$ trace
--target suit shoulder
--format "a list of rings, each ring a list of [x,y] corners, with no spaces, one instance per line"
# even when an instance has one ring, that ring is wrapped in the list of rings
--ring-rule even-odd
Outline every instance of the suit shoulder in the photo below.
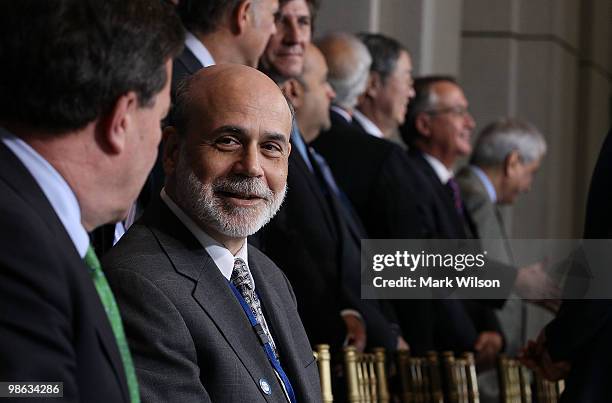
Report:
[[[157,239],[150,228],[144,225],[136,223],[130,228],[115,246],[114,246],[106,253],[102,259],[102,263],[105,271],[109,272],[120,269],[147,273],[147,278],[153,271],[149,268],[159,266],[164,261],[165,255],[160,247]]]

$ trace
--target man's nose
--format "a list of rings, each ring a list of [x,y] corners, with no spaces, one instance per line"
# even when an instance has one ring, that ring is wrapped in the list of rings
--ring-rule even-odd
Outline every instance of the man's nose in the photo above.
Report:
[[[261,165],[261,156],[258,149],[258,145],[254,145],[246,148],[234,166],[234,171],[243,175],[250,177],[258,177],[263,176],[263,169]]]

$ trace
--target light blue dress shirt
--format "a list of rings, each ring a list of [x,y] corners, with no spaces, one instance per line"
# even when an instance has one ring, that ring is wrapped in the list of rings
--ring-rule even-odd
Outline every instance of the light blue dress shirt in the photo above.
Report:
[[[62,176],[49,162],[25,142],[4,129],[0,127],[0,139],[16,156],[24,165],[33,177],[43,192],[62,223],[81,257],[85,256],[90,242],[88,234],[81,222],[81,213],[79,204],[75,194]]]

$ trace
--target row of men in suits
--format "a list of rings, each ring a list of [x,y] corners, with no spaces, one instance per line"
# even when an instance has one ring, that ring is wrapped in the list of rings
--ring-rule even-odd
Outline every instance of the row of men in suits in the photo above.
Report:
[[[474,123],[467,109],[467,101],[458,84],[451,77],[434,77],[416,80],[416,97],[406,106],[409,98],[415,95],[411,85],[409,55],[396,41],[380,35],[361,35],[360,39],[349,34],[335,33],[318,40],[330,69],[330,81],[337,95],[331,108],[332,127],[316,138],[312,144],[326,159],[339,183],[363,220],[370,237],[387,238],[419,238],[423,237],[460,238],[477,236],[476,223],[486,227],[486,222],[468,220],[474,212],[477,220],[483,217],[469,204],[457,206],[459,189],[452,176],[452,169],[458,156],[471,152],[470,135]],[[474,301],[393,301],[403,332],[413,351],[417,353],[430,349],[477,350],[480,363],[491,362],[502,347],[502,332],[495,316],[515,311],[517,300],[511,299],[498,312]],[[486,171],[496,173],[495,182],[503,184],[499,194],[526,191],[545,150],[528,142],[521,149],[520,160],[513,154],[510,172],[500,168],[509,152],[505,149],[499,150],[503,157],[492,170],[490,161],[486,161]],[[546,290],[554,291],[554,286],[542,270],[541,263],[520,270],[518,275],[509,268],[511,278],[519,286],[538,280],[532,287],[519,287],[523,293]],[[407,153],[400,147],[385,139],[409,117],[403,128],[409,127],[412,113],[419,118],[419,135],[428,138],[417,148],[411,138],[412,150]],[[508,143],[508,131],[532,134],[517,123],[518,127],[490,130],[497,133],[494,149],[498,149],[498,142],[513,151],[521,139]],[[521,338],[512,337],[512,349],[516,354]],[[477,150],[492,148],[490,140]],[[517,322],[516,314],[504,324]],[[534,153],[533,159],[523,156],[525,147],[529,156]],[[450,181],[455,185],[455,189],[444,186]],[[499,168],[505,175],[496,175]],[[495,387],[489,394],[495,397]]]
[[[388,136],[394,123],[401,124],[404,120],[401,114],[393,114],[390,93],[396,86],[384,87],[385,68],[372,64],[369,78],[371,87],[363,81],[364,69],[370,62],[362,45],[347,34],[333,34],[319,42],[330,68],[330,82],[337,95],[331,108],[332,125],[330,130],[317,138],[313,144],[326,158],[340,184],[353,203],[370,233],[378,237],[390,237],[393,226],[402,215],[395,213],[387,221],[382,217],[396,205],[380,201],[390,194],[392,199],[402,195],[394,189],[410,189],[406,178],[421,172],[435,190],[433,198],[421,203],[413,200],[403,204],[415,219],[405,221],[396,231],[418,228],[417,236],[463,237],[471,233],[486,240],[508,238],[497,205],[513,203],[518,195],[528,190],[547,148],[543,136],[529,124],[511,119],[497,121],[485,128],[477,140],[470,164],[459,172],[456,186],[452,181],[452,169],[457,158],[471,153],[470,132],[475,124],[467,109],[467,101],[456,81],[449,77],[432,77],[416,80],[414,98],[410,101],[401,133],[406,143],[413,147],[404,163],[404,181],[391,178],[393,156],[402,152],[382,154],[393,148],[390,142],[376,144],[375,137]],[[538,340],[522,351],[524,362],[549,379],[567,378],[568,387],[562,401],[608,401],[610,396],[604,379],[610,372],[609,348],[601,343],[609,334],[609,305],[604,301],[569,301],[564,301],[557,318],[544,329]],[[609,224],[606,211],[608,177],[604,172],[609,163],[609,135],[594,173],[587,211],[585,237],[608,237]],[[559,290],[545,272],[541,263],[516,269],[514,292],[526,299],[554,309]],[[524,340],[523,303],[511,298],[496,314],[502,322],[507,350],[514,355]],[[506,245],[496,256],[497,261],[514,266],[510,247]],[[372,56],[381,66],[400,64],[399,58],[390,62],[377,54],[375,46],[368,46]],[[419,193],[429,193],[421,178],[413,180]],[[396,110],[403,107],[400,89],[396,93]],[[483,398],[494,397],[495,389],[484,392]],[[456,309],[445,317],[462,316]],[[384,180],[394,185],[384,187],[379,183]],[[452,339],[455,343],[462,338],[454,334]],[[373,101],[383,93],[381,102]],[[414,162],[411,170],[405,162]],[[413,337],[406,338],[415,346]],[[404,238],[415,235],[403,233]],[[376,158],[381,154],[388,158]]]
[[[458,238],[465,237],[463,220],[457,213],[445,188],[422,157],[408,155],[401,147],[382,138],[404,122],[409,101],[413,95],[410,57],[407,51],[393,39],[379,35],[362,35],[361,40],[346,34],[333,34],[320,42],[331,67],[337,67],[343,63],[347,53],[362,63],[351,63],[349,68],[338,68],[330,74],[340,93],[348,94],[342,88],[342,81],[354,82],[352,75],[362,75],[363,89],[336,100],[332,113],[334,124],[328,132],[322,134],[312,145],[326,158],[340,185],[363,220],[369,236],[375,238],[419,238],[423,237]],[[502,348],[502,340],[494,315],[490,309],[473,302],[394,301],[394,306],[403,332],[413,351],[417,353],[432,349],[472,350],[476,347],[484,352],[478,359],[489,360]],[[364,59],[364,55],[371,55],[368,75],[359,71]]]

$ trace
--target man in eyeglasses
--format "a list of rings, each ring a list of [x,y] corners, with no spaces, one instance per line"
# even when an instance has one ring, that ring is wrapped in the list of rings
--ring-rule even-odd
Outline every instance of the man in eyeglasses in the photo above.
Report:
[[[476,237],[461,203],[459,189],[453,177],[453,167],[459,157],[468,155],[473,151],[469,140],[476,123],[468,111],[468,102],[461,88],[454,78],[446,76],[430,76],[414,80],[415,96],[409,105],[405,122],[400,129],[403,140],[411,147],[408,153],[409,158],[426,179],[433,200],[429,207],[435,220],[434,238],[449,239],[463,239]],[[481,364],[490,362],[502,348],[503,340],[498,322],[492,309],[473,300],[455,301],[437,301],[436,308],[436,324],[434,330],[437,348],[458,351],[474,350]]]

